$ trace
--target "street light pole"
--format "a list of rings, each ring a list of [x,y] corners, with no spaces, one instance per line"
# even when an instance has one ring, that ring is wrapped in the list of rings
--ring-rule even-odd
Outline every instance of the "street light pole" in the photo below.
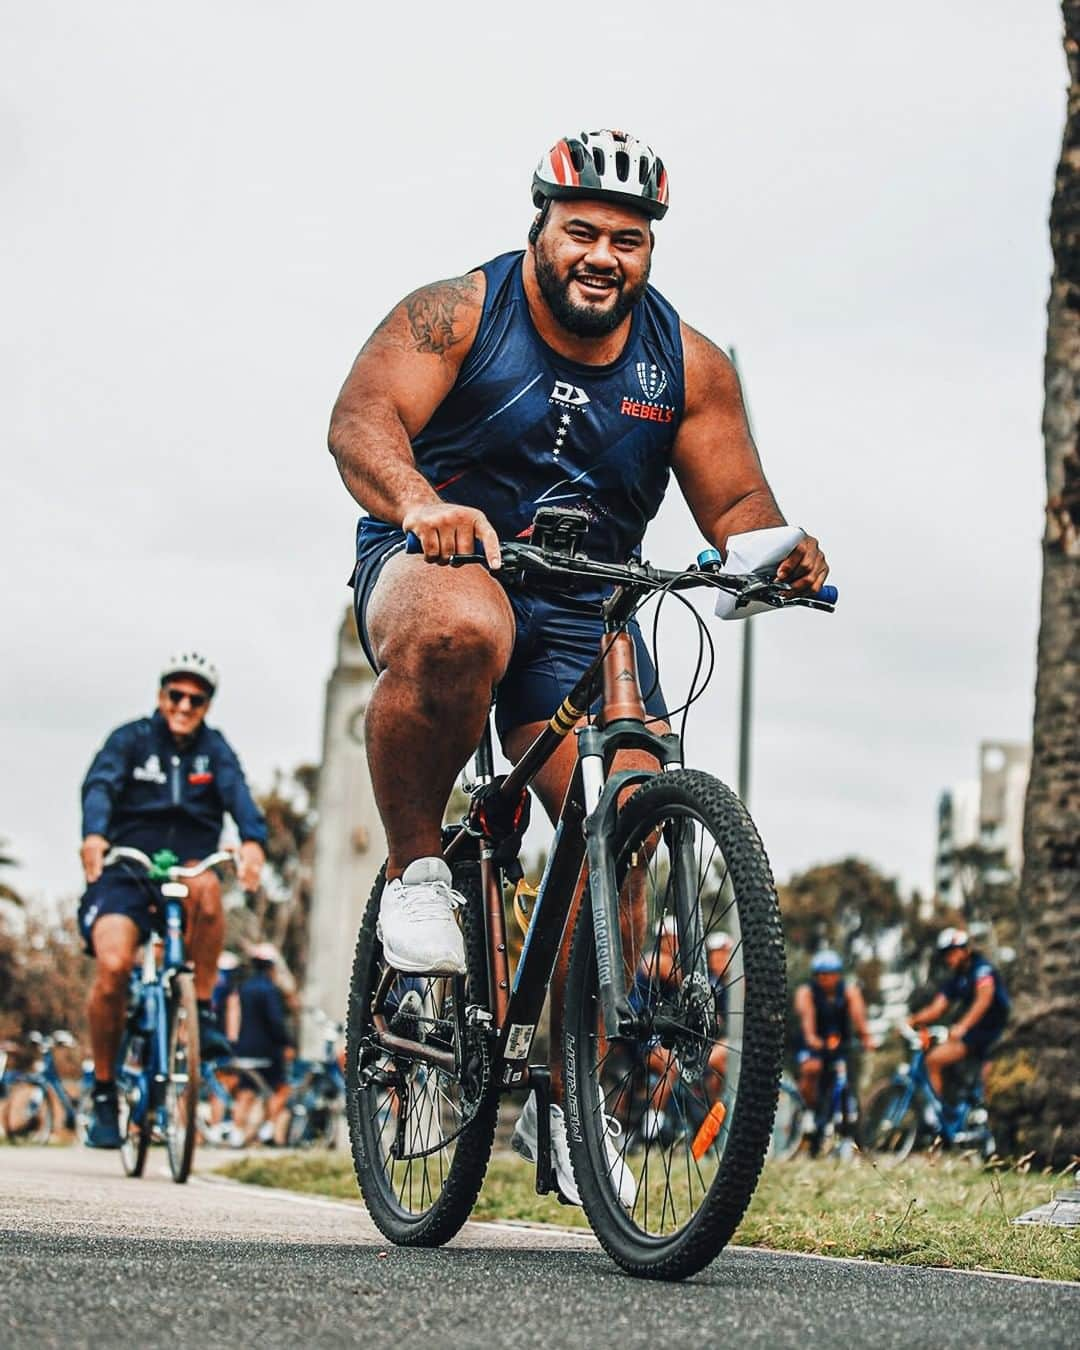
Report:
[[[742,622],[742,643],[738,769],[738,794],[745,807],[749,808],[753,675],[753,620],[747,619]],[[742,384],[735,347],[729,348],[729,355],[741,388]],[[743,405],[751,438],[753,434],[747,397],[742,390]]]

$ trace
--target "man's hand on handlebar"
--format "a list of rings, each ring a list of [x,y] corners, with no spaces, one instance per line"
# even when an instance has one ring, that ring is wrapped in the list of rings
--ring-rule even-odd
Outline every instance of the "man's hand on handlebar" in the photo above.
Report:
[[[778,566],[775,580],[789,584],[795,593],[819,592],[829,574],[829,567],[816,539],[807,535]]]
[[[475,553],[477,543],[482,544],[489,569],[496,570],[502,565],[498,537],[484,513],[476,509],[442,501],[435,501],[411,508],[402,518],[401,527],[405,533],[414,533],[420,540],[426,561],[445,565],[453,555],[469,557]]]
[[[103,870],[104,859],[109,847],[108,841],[102,836],[97,834],[90,834],[83,840],[80,851],[81,862],[87,884],[91,884],[100,878]]]
[[[265,854],[261,846],[256,841],[246,841],[240,844],[237,867],[237,877],[241,889],[246,892],[253,892],[258,889],[262,870],[265,863]]]

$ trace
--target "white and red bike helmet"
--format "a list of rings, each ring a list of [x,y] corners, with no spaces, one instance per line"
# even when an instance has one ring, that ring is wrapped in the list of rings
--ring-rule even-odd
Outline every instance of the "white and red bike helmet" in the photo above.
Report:
[[[615,129],[577,133],[559,140],[542,158],[533,175],[532,194],[534,204],[541,209],[552,199],[585,198],[613,200],[637,208],[653,219],[662,219],[668,208],[668,176],[663,164],[649,146],[627,133]]]

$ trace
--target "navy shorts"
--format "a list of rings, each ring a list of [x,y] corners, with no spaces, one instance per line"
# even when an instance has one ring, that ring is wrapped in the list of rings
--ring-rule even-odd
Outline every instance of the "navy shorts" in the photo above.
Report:
[[[603,624],[598,601],[511,585],[505,589],[515,616],[516,638],[509,665],[495,695],[495,725],[501,741],[512,728],[548,720],[598,653]],[[355,609],[359,639],[372,669],[378,671],[366,630],[366,609],[384,564],[405,547],[401,533],[377,539],[361,551],[353,577]],[[649,717],[667,719],[667,709],[657,681],[652,657],[636,622],[628,625],[635,645],[639,678]]]
[[[88,955],[95,956],[91,932],[97,920],[107,914],[121,914],[131,919],[138,929],[140,942],[145,942],[152,932],[164,932],[164,915],[160,892],[143,878],[119,866],[111,866],[105,870],[100,878],[88,886],[80,901],[78,911],[78,926]]]
[[[1004,1024],[987,1027],[977,1024],[963,1035],[962,1040],[972,1059],[983,1060],[987,1058],[991,1050],[1004,1032]]]

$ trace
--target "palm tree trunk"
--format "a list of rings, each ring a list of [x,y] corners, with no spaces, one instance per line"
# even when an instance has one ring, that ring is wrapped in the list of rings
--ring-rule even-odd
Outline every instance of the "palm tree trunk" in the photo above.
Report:
[[[1021,1072],[1015,1122],[1019,1147],[1061,1161],[1080,1152],[1080,0],[1064,0],[1063,9],[1069,81],[1066,123],[1050,218],[1054,267],[1049,305],[1043,428],[1046,458],[1047,498],[1032,768],[1025,809],[1022,896],[1024,939],[1019,973],[1024,992],[1017,1005],[1013,1042]]]

